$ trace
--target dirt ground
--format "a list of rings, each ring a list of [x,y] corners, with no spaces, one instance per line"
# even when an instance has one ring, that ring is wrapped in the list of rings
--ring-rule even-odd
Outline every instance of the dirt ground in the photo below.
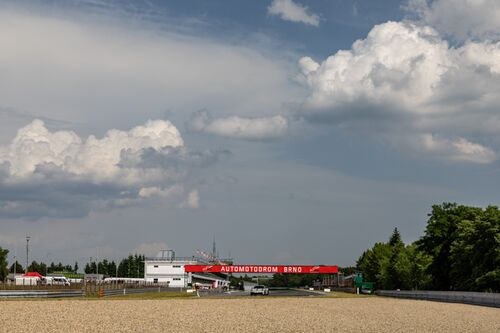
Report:
[[[141,300],[96,300],[0,301],[0,332],[217,332],[475,332],[500,332],[500,309],[468,305],[372,297],[366,298],[314,298],[305,298],[189,299]]]

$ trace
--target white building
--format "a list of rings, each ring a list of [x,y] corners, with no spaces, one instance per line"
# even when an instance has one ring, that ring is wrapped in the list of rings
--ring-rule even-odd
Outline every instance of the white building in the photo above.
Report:
[[[213,288],[228,287],[229,283],[227,277],[208,273],[186,273],[184,269],[184,265],[204,265],[209,264],[206,260],[196,257],[176,257],[174,251],[170,250],[161,250],[156,257],[150,258],[146,258],[144,262],[144,278],[146,283],[152,283],[165,284],[171,287],[180,287],[185,288],[198,286],[199,287]]]

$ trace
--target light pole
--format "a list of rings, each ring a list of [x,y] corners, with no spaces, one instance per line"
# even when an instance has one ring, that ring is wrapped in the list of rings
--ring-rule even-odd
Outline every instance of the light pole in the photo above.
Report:
[[[97,250],[96,265],[96,273],[98,276],[99,272],[98,266],[99,264],[99,258],[98,260],[99,256],[99,249],[97,246]]]
[[[26,273],[28,272],[29,260],[29,241],[31,237],[27,235],[26,238]]]
[[[14,257],[14,282],[16,278],[16,270],[17,262],[15,254]]]

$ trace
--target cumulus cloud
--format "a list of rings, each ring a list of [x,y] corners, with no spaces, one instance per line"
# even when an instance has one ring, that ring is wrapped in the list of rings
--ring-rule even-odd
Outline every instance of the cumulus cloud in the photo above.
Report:
[[[435,31],[429,27],[423,27],[408,23],[394,22],[389,22],[374,27],[369,33],[366,39],[356,41],[353,45],[351,50],[342,50],[329,57],[320,64],[312,63],[312,59],[306,57],[300,60],[301,71],[307,76],[307,83],[311,91],[306,103],[306,108],[310,111],[341,112],[352,103],[364,100],[379,104],[395,105],[402,111],[420,113],[430,112],[426,102],[435,96],[435,91],[443,74],[454,66],[454,60],[446,41],[441,40]]]
[[[126,131],[111,129],[100,139],[93,136],[83,139],[71,131],[50,131],[41,120],[35,120],[30,124],[20,129],[16,136],[9,145],[0,146],[0,216],[37,218],[45,216],[62,217],[84,216],[94,209],[102,209],[108,207],[121,207],[136,204],[149,199],[181,201],[186,192],[185,185],[190,169],[216,160],[215,154],[189,152],[184,145],[183,139],[175,126],[168,121],[162,120],[150,121]],[[197,203],[200,198],[192,198],[191,203]]]
[[[475,39],[494,39],[498,40],[500,37],[500,2],[495,0],[409,0],[407,8],[411,13],[415,13],[419,18],[427,24],[434,27],[448,36],[451,36],[458,40]]]
[[[75,133],[71,131],[64,131],[50,132],[45,126],[44,122],[37,119],[30,124],[20,129],[11,144],[0,148],[0,161],[9,163],[10,175],[13,179],[21,179],[32,176],[40,166],[50,165],[66,173],[86,177],[95,181],[116,181],[121,183],[134,184],[144,181],[144,175],[134,173],[134,170],[121,168],[119,164],[122,153],[136,153],[148,148],[158,150],[168,147],[179,147],[184,145],[183,140],[177,128],[168,121],[159,120],[148,122],[144,125],[135,127],[129,131],[109,130],[101,140],[92,135],[84,141]],[[145,177],[155,177],[155,175],[149,175]]]
[[[438,157],[455,161],[463,161],[484,164],[491,163],[497,159],[497,155],[492,149],[476,143],[473,143],[463,138],[459,138],[455,140],[444,139],[438,138],[431,134],[427,133],[420,136],[420,143],[422,148],[427,152],[434,154]]]
[[[498,91],[500,84],[500,43],[489,41],[477,42],[469,41],[458,47],[451,47],[433,27],[409,22],[388,22],[374,27],[365,39],[356,41],[350,50],[342,50],[319,63],[308,57],[302,58],[299,63],[303,79],[310,92],[304,103],[302,114],[311,121],[339,123],[346,127],[367,126],[372,127],[383,126],[384,130],[412,135],[414,141],[418,141],[422,133],[437,132],[443,135],[458,136],[470,135],[487,142],[491,134],[498,139],[499,123],[498,106],[500,102]],[[455,156],[472,156],[469,154],[450,154],[451,159],[482,163],[494,161],[487,150],[482,158],[459,158]],[[464,141],[446,141],[439,147],[457,147],[463,143],[462,148],[469,147]],[[475,149],[474,156],[481,155]]]
[[[227,137],[248,140],[269,140],[281,138],[286,134],[288,127],[288,122],[286,118],[280,115],[270,117],[248,118],[234,116],[223,118],[212,118],[211,114],[207,111],[199,111],[193,115],[187,125],[189,129],[196,131]]]
[[[268,9],[268,14],[278,16],[282,19],[287,21],[303,23],[309,25],[317,27],[319,26],[320,19],[318,15],[310,12],[307,7],[300,4],[296,3],[292,0],[273,0]]]

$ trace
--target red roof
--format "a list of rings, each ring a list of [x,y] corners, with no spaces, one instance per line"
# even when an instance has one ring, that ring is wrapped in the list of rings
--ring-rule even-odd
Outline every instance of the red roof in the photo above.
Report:
[[[43,276],[37,272],[28,272],[24,274],[23,277],[35,277],[42,278]]]

